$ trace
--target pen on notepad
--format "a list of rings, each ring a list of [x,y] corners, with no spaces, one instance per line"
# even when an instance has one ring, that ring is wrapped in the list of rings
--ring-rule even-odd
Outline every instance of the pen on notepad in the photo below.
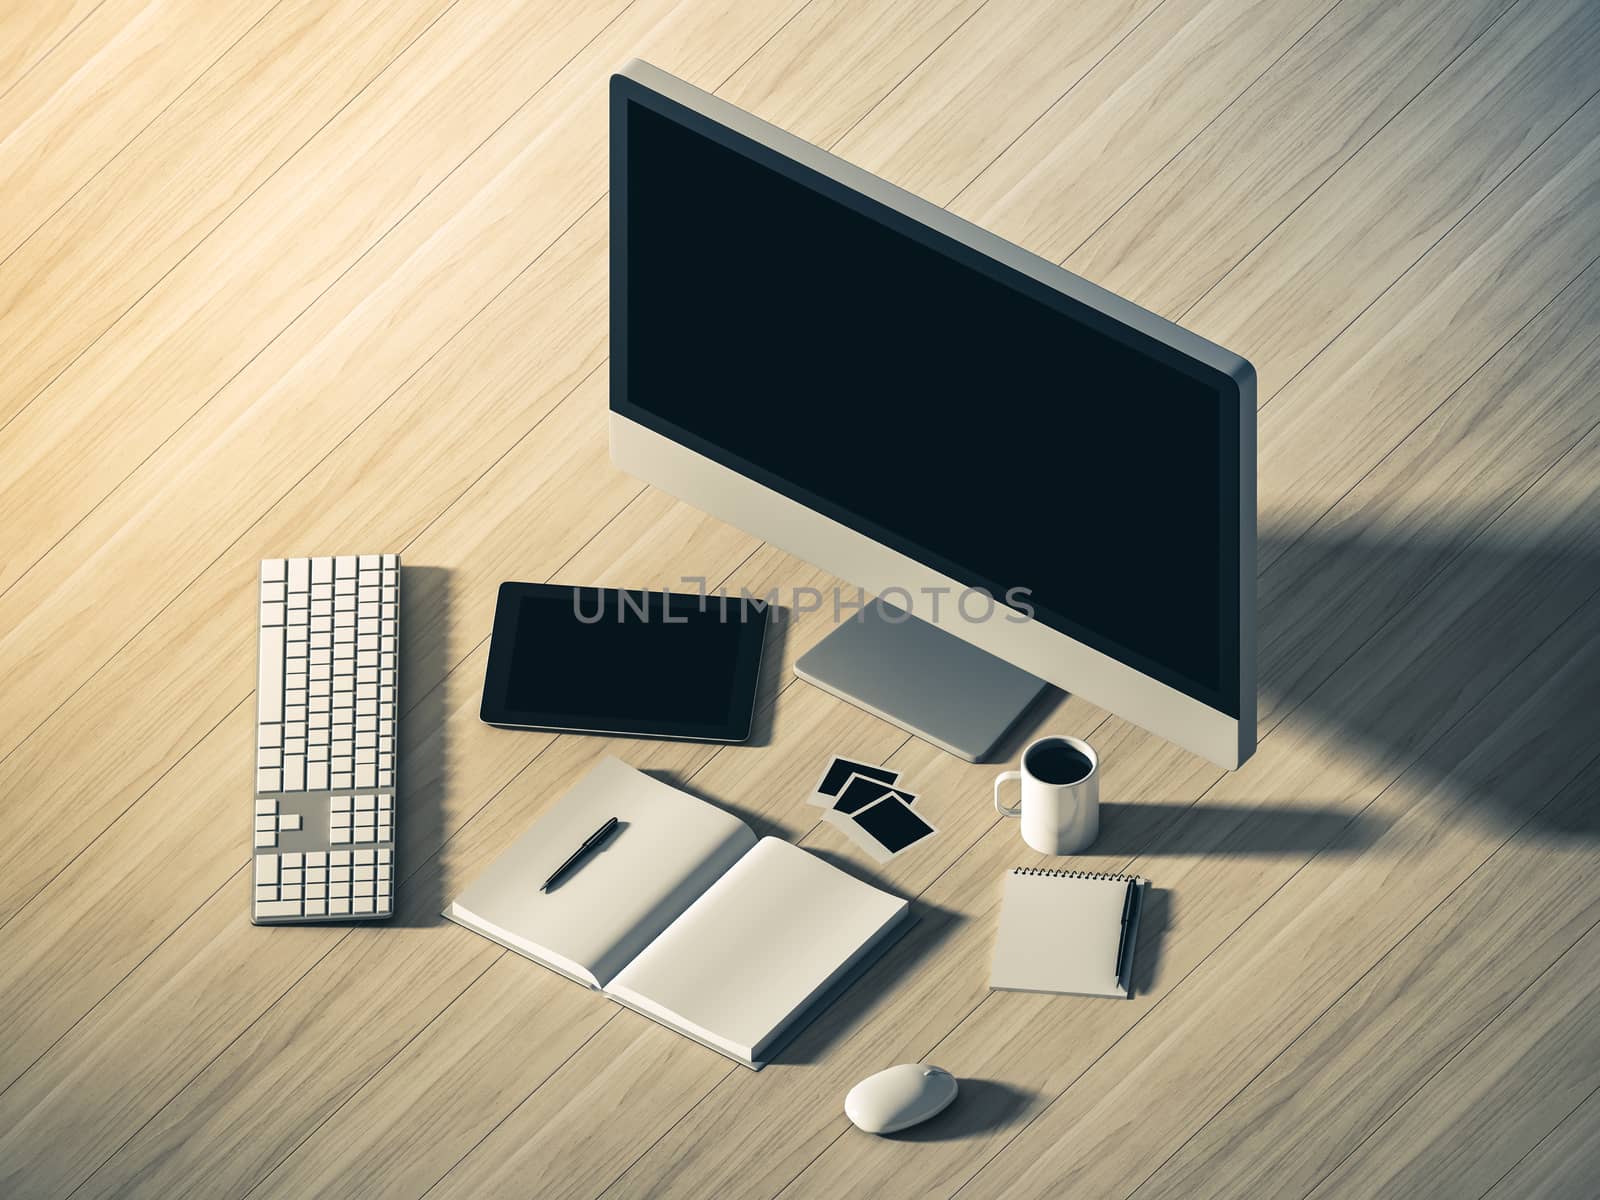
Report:
[[[1125,960],[1128,951],[1128,925],[1134,901],[1135,891],[1138,885],[1136,880],[1130,879],[1128,883],[1121,920],[1121,929],[1114,968],[1119,985],[1123,977]]]
[[[612,816],[557,868],[541,887],[540,891],[545,892],[593,851],[600,846],[619,824],[618,818]]]

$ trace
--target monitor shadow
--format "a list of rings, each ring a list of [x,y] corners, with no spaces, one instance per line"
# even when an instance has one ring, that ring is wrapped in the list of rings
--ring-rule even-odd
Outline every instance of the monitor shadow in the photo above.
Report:
[[[1594,755],[1600,692],[1592,681],[1600,675],[1600,514],[1598,510],[1585,535],[1558,534],[1519,541],[1472,524],[1456,530],[1442,524],[1404,534],[1371,528],[1309,531],[1294,537],[1267,524],[1260,543],[1259,630],[1261,729],[1264,733],[1285,717],[1333,732],[1361,755],[1409,761],[1456,801],[1511,830],[1529,822],[1539,829],[1591,838],[1600,832],[1595,799],[1579,804],[1551,805],[1552,787],[1529,787],[1515,760],[1535,739],[1541,760],[1581,764]]]

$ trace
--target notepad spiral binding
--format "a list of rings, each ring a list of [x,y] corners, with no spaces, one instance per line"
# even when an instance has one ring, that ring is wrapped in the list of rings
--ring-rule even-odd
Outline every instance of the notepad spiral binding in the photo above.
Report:
[[[1119,873],[1079,871],[1075,870],[1039,868],[1013,868],[1011,873],[1015,875],[1026,875],[1099,880],[1109,880],[1127,882],[1135,881],[1137,877]]]

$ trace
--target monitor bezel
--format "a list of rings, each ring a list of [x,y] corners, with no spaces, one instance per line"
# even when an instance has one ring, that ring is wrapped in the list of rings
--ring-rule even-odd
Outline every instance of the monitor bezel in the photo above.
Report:
[[[914,614],[1221,763],[1238,766],[1254,747],[1255,443],[1254,371],[1244,359],[1065,270],[647,64],[635,60],[612,78],[611,398],[613,457],[627,469],[682,495],[687,473],[705,469],[698,463],[680,461],[668,472],[660,454],[618,454],[618,437],[636,425],[786,502],[882,551],[880,566],[938,579],[958,587],[972,585],[945,569],[957,566],[932,548],[913,545],[851,513],[849,522],[830,512],[828,503],[628,401],[627,104],[636,103],[1013,287],[1183,372],[1216,393],[1225,411],[1235,405],[1239,416],[1236,442],[1225,428],[1219,447],[1237,473],[1238,542],[1235,547],[1239,625],[1221,630],[1226,658],[1237,663],[1237,688],[1208,698],[1160,678],[1124,646],[1108,651],[1042,620],[1026,621],[1032,632],[1006,634],[910,606]],[[830,539],[805,538],[808,560],[870,590],[881,591],[889,574],[860,562],[859,546],[849,555],[835,554]],[[733,512],[710,510],[795,553],[792,514],[778,525],[753,525],[747,497]],[[1090,653],[1068,669],[1039,651],[1039,631]],[[1225,522],[1229,503],[1227,472],[1219,502]],[[894,586],[914,589],[923,583],[895,578]],[[1106,686],[1119,670],[1133,677]],[[1009,621],[984,623],[1019,629]],[[650,447],[633,437],[636,451]]]

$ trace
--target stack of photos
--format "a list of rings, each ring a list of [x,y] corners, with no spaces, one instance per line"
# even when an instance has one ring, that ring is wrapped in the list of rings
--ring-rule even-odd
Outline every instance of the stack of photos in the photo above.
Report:
[[[934,827],[912,808],[918,797],[900,786],[900,773],[891,769],[834,756],[808,802],[824,809],[823,820],[836,828],[878,863],[887,863],[897,855],[935,832]]]

